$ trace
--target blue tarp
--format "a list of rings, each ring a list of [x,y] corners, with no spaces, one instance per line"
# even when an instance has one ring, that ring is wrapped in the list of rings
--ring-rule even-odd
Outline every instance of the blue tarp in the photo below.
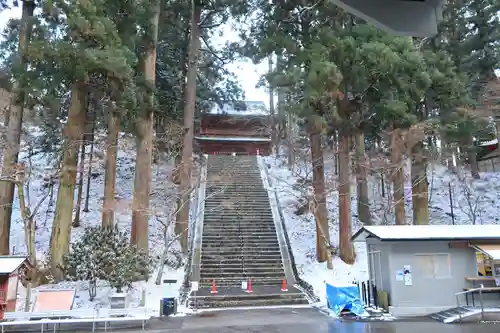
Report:
[[[349,286],[336,286],[326,283],[326,295],[328,308],[333,311],[336,316],[340,315],[342,310],[350,310],[354,314],[358,316],[362,316],[366,315],[366,310],[365,312],[363,301],[361,300],[359,287],[355,285]]]

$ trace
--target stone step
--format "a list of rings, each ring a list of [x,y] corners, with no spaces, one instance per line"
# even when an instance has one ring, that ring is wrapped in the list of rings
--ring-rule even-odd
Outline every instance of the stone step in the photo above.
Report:
[[[220,182],[231,181],[250,180],[261,179],[261,173],[232,172],[228,170],[208,170],[207,175],[207,182],[222,183]]]
[[[253,263],[269,263],[274,262],[277,260],[282,261],[281,253],[263,253],[255,255],[250,253],[234,254],[222,254],[211,252],[202,252],[201,257],[201,263],[209,263],[207,262],[216,263],[220,262],[233,263],[240,263],[244,262]]]
[[[221,190],[219,191],[207,192],[206,199],[204,200],[233,200],[237,202],[242,198],[254,199],[256,201],[266,201],[263,199],[269,198],[267,192],[259,191],[240,191],[236,189],[235,190],[225,191]],[[233,197],[236,195],[238,197]]]
[[[239,178],[232,180],[228,179],[218,180],[207,180],[206,187],[207,188],[211,188],[217,186],[219,186],[225,188],[232,186],[240,188],[261,188],[264,186],[260,183],[263,181],[259,178],[253,178],[243,179]]]
[[[209,239],[204,237],[202,239],[202,245],[209,244],[224,244],[231,247],[233,243],[235,246],[260,246],[260,245],[264,246],[268,246],[274,244],[278,244],[278,240],[277,237],[264,239],[252,239],[250,236],[245,239],[241,239],[243,238],[232,236],[234,237],[228,237],[224,239],[219,237],[214,239],[214,238]]]
[[[231,204],[216,204],[205,203],[204,208],[204,216],[212,216],[217,214],[225,216],[252,217],[272,217],[272,211],[270,207],[269,203],[257,205],[249,206],[251,205]]]
[[[279,244],[277,243],[266,245],[243,245],[237,246],[239,245],[232,246],[228,244],[221,244],[217,245],[205,244],[202,245],[202,251],[204,252],[217,251],[223,253],[233,252],[234,253],[252,253],[256,252],[258,253],[279,252],[280,250]]]
[[[264,198],[259,198],[255,196],[244,196],[236,193],[227,196],[226,198],[220,197],[219,198],[213,197],[209,197],[204,201],[205,206],[209,205],[216,206],[232,207],[233,206],[249,206],[259,208],[260,205],[263,208],[269,208],[269,199],[267,196]]]
[[[274,220],[271,212],[267,213],[262,213],[256,210],[242,210],[244,209],[236,210],[220,209],[217,211],[214,209],[212,210],[205,207],[204,216],[203,216],[205,221],[215,219],[227,223],[231,223],[234,221],[239,221],[242,223],[250,223],[254,222],[269,223],[273,223]]]
[[[200,278],[200,287],[209,288],[212,286],[212,282],[215,280],[216,286],[225,287],[236,287],[241,286],[241,282],[245,280],[243,276],[243,279],[239,278],[214,279],[206,278]],[[282,284],[283,278],[264,278],[260,277],[251,280],[253,286],[274,286],[272,285],[278,286]]]
[[[273,220],[273,215],[270,209],[266,212],[257,209],[245,211],[241,209],[237,211],[235,210],[226,210],[222,211],[219,207],[217,212],[216,210],[217,208],[213,207],[209,207],[205,206],[204,214],[204,218],[214,217],[218,218],[222,216],[228,218],[239,218],[243,216],[249,217],[251,216],[256,219],[269,218],[267,219]],[[238,213],[238,211],[241,212],[242,213]],[[216,208],[214,209],[210,209],[212,208]]]
[[[213,232],[220,231],[226,231],[232,233],[237,233],[241,232],[246,234],[260,231],[275,232],[275,228],[274,223],[270,221],[266,222],[262,222],[258,220],[251,222],[238,222],[237,217],[232,220],[222,219],[217,219],[215,217],[205,221],[203,225],[203,232],[208,231],[206,232],[213,231]]]
[[[227,269],[223,270],[220,268],[216,268],[209,266],[211,268],[206,268],[202,263],[201,268],[201,276],[212,279],[224,279],[229,278],[238,279],[244,276],[243,281],[246,278],[279,278],[283,279],[285,275],[284,270],[282,266],[267,267],[264,269],[258,269],[255,267],[250,268],[244,267]]]
[[[233,200],[237,202],[243,198],[253,199],[258,202],[268,200],[268,194],[266,190],[266,192],[254,191],[256,192],[249,191],[245,192],[234,190],[236,191],[228,191],[223,193],[221,192],[215,191],[211,193],[209,191],[206,195],[206,201],[225,200]]]
[[[277,237],[275,230],[261,230],[251,231],[248,229],[240,230],[242,231],[236,233],[232,231],[229,231],[222,229],[211,228],[213,229],[211,231],[207,224],[206,226],[204,223],[203,232],[203,238],[206,237],[211,238],[209,237],[218,238],[230,237],[251,238],[264,238]]]
[[[236,268],[227,268],[207,267],[203,265],[201,267],[201,277],[217,279],[229,277],[235,277],[233,278],[242,277],[272,277],[283,278],[285,275],[283,267],[267,267],[263,269],[248,268],[244,267]]]
[[[276,239],[265,242],[252,241],[248,241],[244,242],[238,240],[228,241],[212,241],[202,240],[202,249],[215,248],[219,249],[222,248],[233,248],[237,249],[250,248],[248,249],[257,248],[264,248],[268,249],[270,248],[279,247],[279,244],[277,238]]]
[[[256,202],[269,202],[269,197],[267,191],[265,193],[261,192],[253,192],[247,191],[249,192],[233,191],[228,191],[224,193],[215,192],[211,193],[206,193],[206,197],[205,201],[213,202],[217,201],[221,201],[226,202],[227,200],[236,202],[240,202],[244,199],[252,200]]]
[[[210,235],[224,233],[224,232],[231,235],[236,235],[249,237],[260,232],[263,233],[274,233],[276,236],[276,231],[274,227],[270,226],[266,226],[254,227],[248,226],[244,227],[232,226],[217,224],[214,221],[213,224],[209,223],[205,224],[203,234],[206,235]]]
[[[249,272],[239,272],[235,273],[231,272],[207,272],[202,269],[200,275],[200,280],[213,281],[222,281],[224,282],[229,280],[234,281],[239,281],[240,286],[242,281],[255,281],[264,279],[268,279],[281,280],[285,279],[285,275],[284,270],[279,271],[275,272],[255,272],[257,273]]]
[[[276,237],[276,232],[273,230],[244,230],[238,231],[226,230],[214,228],[210,230],[204,227],[203,237],[207,236],[208,237],[225,237],[225,235],[229,236],[233,236],[236,234],[241,237],[257,237],[262,236],[269,237],[273,236]]]
[[[222,230],[217,231],[213,230],[212,232],[205,232],[209,229],[204,228],[204,232],[202,238],[203,242],[234,242],[253,243],[257,243],[261,242],[266,243],[272,242],[277,240],[277,234],[273,231],[264,234],[260,233],[252,233],[250,234],[244,230],[238,230],[238,232],[233,233]],[[208,222],[211,223],[216,223],[214,222]]]
[[[242,229],[249,228],[253,226],[258,227],[263,227],[274,226],[274,221],[270,220],[256,219],[245,219],[247,220],[232,218],[233,219],[223,218],[217,218],[213,217],[208,219],[205,219],[204,223],[204,227],[208,227],[217,225],[222,228],[229,227],[233,227],[237,229]]]
[[[259,215],[272,215],[269,202],[263,202],[259,203],[247,202],[246,203],[240,202],[241,203],[233,202],[205,202],[204,207],[206,213],[210,213],[217,209],[216,213],[224,212],[242,215],[249,212],[255,213]]]
[[[222,269],[230,271],[237,270],[242,268],[250,270],[255,269],[268,269],[272,270],[276,268],[283,269],[281,258],[276,259],[272,260],[266,259],[268,260],[242,261],[231,261],[217,260],[219,261],[211,260],[202,260],[201,267],[204,271],[206,269],[209,270]]]
[[[230,278],[239,279],[239,277],[243,281],[249,278],[259,278],[257,277],[279,278],[283,279],[285,275],[285,272],[282,267],[276,267],[257,270],[246,268],[223,269],[211,268],[207,268],[202,265],[201,270],[200,276],[203,278],[212,279],[221,279]]]
[[[206,192],[206,200],[223,200],[232,199],[236,201],[241,198],[246,198],[253,199],[257,201],[263,201],[267,198],[269,198],[267,191],[242,191],[234,190],[222,192],[222,190],[220,191]],[[232,196],[237,195],[238,197],[237,199]]]
[[[223,204],[227,205],[231,204],[235,205],[240,204],[252,204],[252,206],[263,204],[267,206],[269,205],[269,199],[267,195],[264,197],[260,197],[253,195],[243,195],[239,193],[232,193],[224,197],[220,196],[219,197],[209,196],[205,199],[205,205],[210,204],[215,205],[215,204],[219,205]]]
[[[242,297],[240,296],[227,299],[222,295],[219,299],[213,296],[209,296],[201,298],[197,297],[190,297],[189,302],[189,307],[194,308],[194,307],[207,309],[212,308],[240,307],[261,306],[303,305],[308,304],[307,298],[300,294],[289,294],[283,293],[283,296],[267,295],[255,295],[258,297],[252,298]]]
[[[257,248],[255,247],[262,248],[279,248],[279,244],[277,239],[271,240],[266,242],[258,241],[250,242],[252,241],[242,242],[237,240],[235,241],[209,241],[203,238],[202,243],[202,249],[215,248],[219,248],[222,246],[229,248]]]
[[[240,172],[236,172],[232,170],[225,168],[219,168],[215,169],[207,169],[207,181],[212,181],[216,182],[223,181],[232,180],[236,181],[240,179],[261,179],[261,175],[260,171],[254,172],[255,171],[244,172],[246,171]],[[250,168],[252,167],[247,167]]]
[[[216,209],[220,212],[223,209],[228,211],[232,211],[249,210],[254,211],[260,215],[265,214],[271,214],[271,206],[269,205],[269,201],[259,202],[225,202],[222,200],[218,201],[207,201],[204,206],[206,211],[209,212],[212,210]]]
[[[231,255],[253,256],[254,257],[264,255],[281,255],[281,252],[277,249],[260,249],[256,248],[240,249],[236,250],[235,248],[206,248],[202,249],[202,253],[208,255],[217,254],[222,256]]]
[[[283,299],[275,298],[254,300],[250,300],[244,299],[223,301],[210,299],[194,301],[196,300],[189,300],[189,307],[194,309],[196,301],[196,308],[200,309],[233,308],[240,308],[249,307],[256,306],[254,307],[263,306],[272,306],[299,305],[304,305],[309,304],[305,297],[299,298],[298,296],[297,298]]]
[[[263,227],[274,226],[274,221],[271,219],[265,219],[255,218],[251,220],[249,219],[244,220],[236,217],[225,217],[227,216],[216,217],[214,216],[204,220],[204,226],[211,226],[218,225],[223,228],[228,227],[240,228]]]
[[[218,194],[221,193],[221,194],[230,192],[253,193],[259,193],[263,194],[267,193],[267,190],[260,184],[254,184],[253,186],[245,187],[241,186],[237,184],[217,185],[212,184],[212,186],[208,186],[211,184],[207,184],[206,191],[207,189],[207,193],[214,193]]]
[[[254,183],[249,186],[244,187],[235,181],[236,182],[229,182],[226,184],[224,184],[220,182],[215,183],[213,182],[207,181],[207,184],[206,189],[212,191],[236,190],[239,190],[243,192],[261,191],[265,189],[263,184],[261,181],[260,177],[257,179],[253,179]]]
[[[208,263],[206,262],[202,262],[201,267],[208,269],[220,268],[230,270],[235,269],[239,269],[242,267],[250,269],[261,269],[278,267],[282,267],[281,259],[277,260],[271,261],[268,262],[264,261],[247,262],[249,261],[242,262],[226,261],[228,262],[223,261],[217,262],[219,263],[213,262]]]
[[[244,192],[236,190],[232,191],[221,192],[217,191],[207,193],[205,201],[214,200],[212,201],[219,200],[232,200],[238,202],[243,198],[253,199],[257,202],[265,201],[265,199],[268,199],[268,193],[248,191]]]

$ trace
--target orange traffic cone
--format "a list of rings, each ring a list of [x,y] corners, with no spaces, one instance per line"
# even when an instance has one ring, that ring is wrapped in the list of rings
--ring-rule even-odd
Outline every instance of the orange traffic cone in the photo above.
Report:
[[[287,286],[287,284],[286,279],[283,279],[281,290],[282,292],[286,292],[288,291]]]
[[[250,280],[248,280],[247,289],[247,291],[245,292],[249,293],[253,293],[252,281]]]
[[[216,294],[217,292],[215,280],[213,280],[211,290],[211,294]]]

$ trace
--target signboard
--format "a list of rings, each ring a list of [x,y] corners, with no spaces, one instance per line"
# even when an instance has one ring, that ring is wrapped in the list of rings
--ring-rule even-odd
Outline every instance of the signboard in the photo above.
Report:
[[[166,298],[174,298],[177,293],[177,280],[163,280],[164,286],[164,293],[163,297]]]

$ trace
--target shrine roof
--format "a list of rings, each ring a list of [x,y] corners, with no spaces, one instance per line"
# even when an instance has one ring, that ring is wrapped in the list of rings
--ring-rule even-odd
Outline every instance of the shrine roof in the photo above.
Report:
[[[194,138],[198,140],[211,141],[229,141],[250,142],[270,142],[271,140],[270,138],[256,137],[251,137],[235,136],[231,137],[211,136],[197,136]]]
[[[22,256],[0,256],[0,274],[10,274],[14,272],[19,268],[26,262],[27,258],[28,257]]]
[[[243,116],[241,117],[256,116],[270,116],[269,111],[264,102],[258,101],[239,101],[232,103],[226,103],[221,106],[215,104],[207,114],[208,115],[225,115],[234,117]]]

